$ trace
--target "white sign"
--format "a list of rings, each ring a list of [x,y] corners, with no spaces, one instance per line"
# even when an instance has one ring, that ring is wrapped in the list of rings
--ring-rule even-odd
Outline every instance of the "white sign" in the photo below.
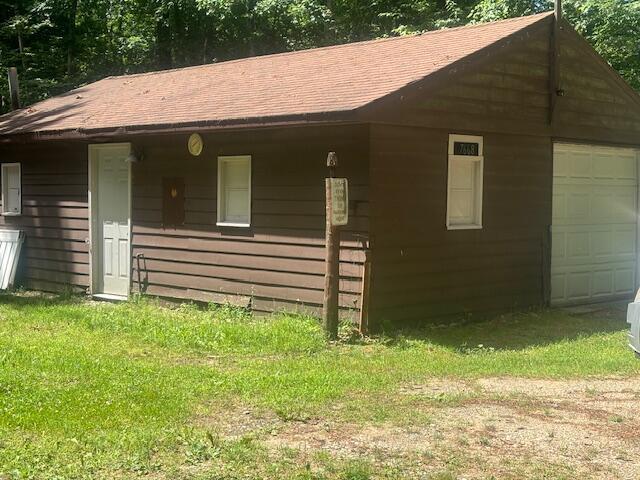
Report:
[[[337,226],[346,225],[348,222],[348,182],[346,178],[330,178],[331,198],[331,203],[332,207],[331,216],[331,224]]]

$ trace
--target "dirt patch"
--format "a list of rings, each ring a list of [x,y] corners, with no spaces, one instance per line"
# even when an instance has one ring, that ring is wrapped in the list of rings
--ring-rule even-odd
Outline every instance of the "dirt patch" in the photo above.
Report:
[[[445,396],[456,397],[463,397],[477,394],[481,388],[476,382],[457,379],[434,379],[425,384],[410,384],[403,386],[398,390],[400,394],[411,395],[419,395],[431,398],[436,398]]]
[[[565,381],[512,378],[484,378],[473,381],[435,380],[423,385],[407,385],[400,388],[399,394],[437,398],[442,395],[457,397],[460,401],[449,403],[418,402],[416,408],[429,409],[426,416],[416,415],[416,419],[429,418],[427,422],[418,420],[409,427],[391,424],[366,425],[323,419],[307,422],[286,422],[271,413],[246,410],[227,412],[224,420],[209,418],[205,422],[215,421],[223,435],[235,437],[248,434],[254,435],[273,451],[285,448],[306,452],[323,452],[342,458],[365,458],[375,464],[405,465],[407,478],[420,478],[444,469],[454,472],[461,478],[546,478],[614,479],[637,480],[640,476],[640,379],[606,379]]]
[[[273,412],[263,409],[257,409],[249,407],[233,405],[215,405],[207,408],[210,414],[198,416],[195,422],[196,426],[202,427],[215,434],[229,440],[234,440],[249,436],[259,436],[274,433],[284,425],[284,422]]]

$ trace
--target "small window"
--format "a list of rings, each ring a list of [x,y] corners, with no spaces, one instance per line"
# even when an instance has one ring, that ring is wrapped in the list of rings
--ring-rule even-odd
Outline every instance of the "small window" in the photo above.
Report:
[[[19,163],[4,163],[1,168],[2,195],[2,215],[21,215],[21,169]]]
[[[251,198],[251,156],[230,156],[228,157],[218,157],[218,203],[217,224],[229,226],[246,227],[250,226]]]
[[[483,153],[483,137],[479,136],[455,135],[449,135],[448,164],[447,213],[446,223],[448,229],[472,229],[482,228],[483,167],[484,160]]]

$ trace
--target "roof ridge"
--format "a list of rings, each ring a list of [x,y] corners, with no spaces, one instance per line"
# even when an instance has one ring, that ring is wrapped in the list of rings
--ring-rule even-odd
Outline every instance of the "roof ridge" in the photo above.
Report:
[[[445,28],[407,35],[388,37],[344,43],[319,47],[314,47],[297,50],[261,55],[240,58],[205,64],[182,67],[130,74],[109,76],[101,80],[112,80],[132,78],[166,73],[171,72],[210,68],[220,65],[225,65],[253,61],[259,59],[280,57],[283,56],[292,56],[313,51],[313,52],[344,48],[357,45],[387,42],[438,34],[466,29],[474,29],[499,24],[510,23],[527,18],[531,19],[534,17],[544,18],[552,14],[552,10],[539,13],[490,22],[472,23],[455,27]]]

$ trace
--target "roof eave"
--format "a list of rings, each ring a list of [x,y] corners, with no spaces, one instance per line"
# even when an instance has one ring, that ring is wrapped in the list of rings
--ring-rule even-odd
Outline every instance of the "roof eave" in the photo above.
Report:
[[[351,110],[259,117],[209,121],[199,121],[164,124],[152,124],[99,128],[51,130],[0,134],[0,144],[17,143],[31,143],[45,141],[65,140],[82,141],[103,140],[109,138],[156,134],[205,132],[214,131],[286,126],[297,126],[321,124],[353,123],[358,121],[357,109]]]

